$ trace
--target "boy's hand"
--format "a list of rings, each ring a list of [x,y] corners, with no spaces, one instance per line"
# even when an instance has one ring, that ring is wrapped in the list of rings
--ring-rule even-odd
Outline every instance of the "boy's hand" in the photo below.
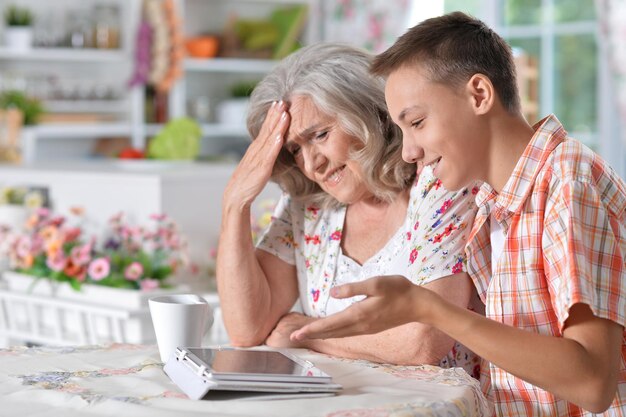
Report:
[[[269,109],[264,122],[257,137],[253,140],[234,172],[224,194],[224,201],[237,206],[245,206],[251,204],[256,197],[263,189],[269,180],[276,160],[282,147],[290,122],[290,118],[286,103],[282,102],[273,103]]]
[[[323,339],[375,333],[405,324],[410,322],[423,320],[423,316],[426,312],[429,301],[437,295],[426,289],[413,284],[403,276],[384,276],[369,279],[361,282],[343,285],[331,289],[331,295],[335,298],[348,298],[359,295],[364,295],[368,298],[354,304],[343,311],[311,323],[291,333],[291,341],[301,341],[307,339]]]

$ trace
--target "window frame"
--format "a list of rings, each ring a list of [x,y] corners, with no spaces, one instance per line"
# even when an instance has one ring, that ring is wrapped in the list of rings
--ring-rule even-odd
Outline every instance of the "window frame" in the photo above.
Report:
[[[626,178],[626,147],[621,139],[616,101],[614,94],[608,57],[607,46],[599,32],[598,20],[589,20],[570,22],[554,22],[555,0],[541,0],[541,24],[523,25],[504,25],[504,0],[484,0],[477,16],[504,38],[539,38],[541,50],[539,60],[539,73],[541,78],[539,94],[539,115],[542,117],[555,112],[555,75],[553,69],[555,65],[555,45],[557,37],[563,35],[594,35],[598,46],[596,59],[598,71],[597,78],[597,101],[596,120],[597,132],[568,132],[571,136],[592,147],[619,173],[622,178]]]

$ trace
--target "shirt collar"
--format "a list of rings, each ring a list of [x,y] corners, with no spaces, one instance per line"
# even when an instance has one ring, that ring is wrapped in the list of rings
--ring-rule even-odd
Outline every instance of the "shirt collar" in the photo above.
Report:
[[[489,206],[495,201],[496,210],[494,214],[498,220],[504,219],[506,211],[510,215],[518,211],[527,198],[538,175],[552,151],[565,139],[567,133],[560,122],[553,114],[541,120],[533,126],[535,132],[512,173],[502,190],[499,194],[488,184],[484,183],[476,198],[477,206]]]

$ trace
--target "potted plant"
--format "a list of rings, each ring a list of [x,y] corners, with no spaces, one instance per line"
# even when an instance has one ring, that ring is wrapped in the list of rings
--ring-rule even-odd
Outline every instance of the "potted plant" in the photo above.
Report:
[[[21,340],[47,344],[124,343],[155,343],[154,334],[147,302],[151,297],[190,291],[186,285],[167,283],[172,274],[187,274],[186,244],[173,221],[164,215],[152,215],[149,223],[138,226],[127,222],[122,212],[112,217],[106,230],[99,231],[96,236],[88,236],[88,223],[81,208],[72,208],[70,217],[55,215],[49,209],[41,208],[31,213],[24,232],[4,234],[0,228],[0,249],[9,260],[9,269],[3,272],[2,276],[6,290],[0,293],[0,306],[9,306],[4,320],[0,320],[0,329]]]
[[[6,238],[12,234],[23,232],[26,221],[30,213],[46,204],[47,199],[45,190],[36,188],[18,187],[5,186],[0,189],[0,254],[8,251],[8,242]],[[8,258],[0,256],[0,271],[4,271],[9,268]]]
[[[218,123],[229,125],[240,125],[245,126],[245,122],[248,110],[249,101],[249,97],[256,85],[256,82],[243,81],[233,85],[230,90],[231,98],[224,100],[218,104],[216,114]]]
[[[155,215],[151,217],[152,227],[136,226],[126,222],[121,212],[110,219],[108,229],[99,242],[96,237],[86,238],[81,224],[84,214],[80,209],[75,209],[73,219],[55,215],[47,208],[36,209],[27,222],[26,231],[6,237],[10,271],[4,272],[4,278],[11,290],[31,290],[42,295],[55,295],[62,298],[83,299],[91,293],[98,298],[93,302],[139,307],[148,302],[146,298],[164,289],[173,288],[166,280],[186,263],[186,244],[173,221],[164,215]]]
[[[40,189],[31,189],[24,187],[13,187],[5,186],[0,189],[0,226],[12,230],[21,230],[25,223],[30,212],[43,206],[45,202],[45,195]]]
[[[7,109],[16,108],[22,112],[24,125],[30,126],[36,124],[40,115],[45,111],[40,101],[34,98],[29,97],[21,91],[13,90],[9,90],[0,94],[0,109]]]
[[[27,51],[32,47],[33,33],[32,27],[33,17],[32,12],[27,8],[11,5],[5,11],[5,44],[11,50],[23,52]]]

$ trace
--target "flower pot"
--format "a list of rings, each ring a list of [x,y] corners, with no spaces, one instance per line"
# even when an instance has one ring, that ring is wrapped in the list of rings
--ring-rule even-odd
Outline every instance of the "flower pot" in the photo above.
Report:
[[[0,205],[0,226],[6,226],[12,228],[10,230],[19,231],[23,230],[25,223],[28,218],[30,212],[29,209],[23,206],[15,205]]]
[[[0,290],[0,306],[7,316],[5,321],[0,321],[0,327],[4,322],[7,328],[0,328],[0,333],[5,333],[22,341],[48,344],[73,345],[117,342],[124,343],[155,343],[155,336],[148,307],[148,299],[154,296],[187,292],[187,287],[181,286],[171,289],[159,289],[152,291],[131,290],[84,284],[80,291],[75,291],[66,283],[60,283],[6,270],[2,275],[6,290]]]
[[[249,98],[237,98],[235,99],[230,99],[222,101],[217,105],[216,118],[218,123],[228,125],[245,126],[249,103]]]
[[[11,271],[4,271],[3,278],[7,285],[7,289],[14,291],[36,295],[52,297],[67,300],[73,300],[94,305],[119,308],[129,310],[148,309],[148,300],[153,297],[184,292],[189,289],[185,286],[180,286],[170,289],[158,289],[146,291],[118,288],[89,284],[83,284],[79,292],[72,288],[68,283],[52,281],[44,278],[39,278]]]
[[[7,48],[13,51],[20,52],[26,52],[30,50],[32,46],[33,38],[33,31],[31,27],[27,26],[15,26],[13,27],[6,27],[4,32],[5,40],[5,44]]]

